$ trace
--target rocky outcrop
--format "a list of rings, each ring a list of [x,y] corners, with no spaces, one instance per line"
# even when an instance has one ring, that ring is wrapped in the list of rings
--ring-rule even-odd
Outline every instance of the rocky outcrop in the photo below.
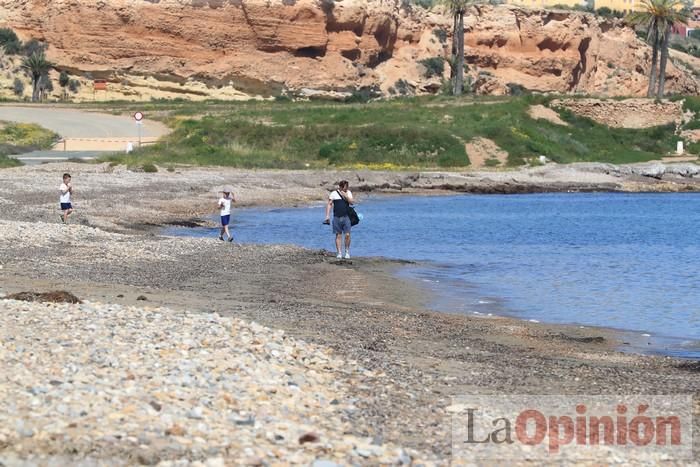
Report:
[[[682,123],[684,118],[683,101],[656,101],[645,99],[607,100],[591,99],[564,99],[551,101],[551,106],[557,108],[565,108],[578,115],[583,116],[610,127],[636,129]]]
[[[61,69],[123,83],[125,76],[145,76],[172,83],[171,88],[199,81],[214,89],[230,86],[247,94],[273,95],[285,90],[310,92],[329,91],[348,93],[361,87],[385,92],[430,92],[439,89],[442,76],[427,77],[421,59],[448,55],[451,19],[440,13],[404,7],[399,0],[149,0],[0,0],[0,25],[13,27],[23,39],[36,37],[49,43],[48,55]],[[505,94],[514,89],[611,95],[639,95],[646,91],[650,49],[619,21],[598,19],[591,14],[522,9],[509,6],[478,6],[471,10],[466,23],[466,58],[475,92],[482,94]],[[690,75],[669,65],[667,89],[671,92],[698,93],[698,85]]]

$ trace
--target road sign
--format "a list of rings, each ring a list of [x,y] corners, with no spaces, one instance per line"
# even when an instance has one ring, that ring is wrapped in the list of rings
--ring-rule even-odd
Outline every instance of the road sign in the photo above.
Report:
[[[144,116],[142,112],[138,111],[134,114],[134,118],[136,122],[138,131],[138,146],[140,149],[141,145],[141,128],[143,124],[143,120]]]

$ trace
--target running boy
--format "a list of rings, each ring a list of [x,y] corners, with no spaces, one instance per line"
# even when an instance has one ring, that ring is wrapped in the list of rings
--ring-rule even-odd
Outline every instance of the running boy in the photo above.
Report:
[[[63,223],[67,223],[69,217],[73,212],[71,201],[72,189],[71,176],[67,173],[63,173],[63,181],[60,187],[60,208],[63,213],[60,217]]]
[[[230,191],[223,191],[223,197],[220,198],[218,202],[218,207],[220,210],[221,227],[219,239],[223,241],[225,233],[228,237],[228,241],[233,243],[233,238],[229,231],[229,227],[231,210],[231,206],[232,202],[235,202],[235,198],[232,194],[229,187],[224,189]]]

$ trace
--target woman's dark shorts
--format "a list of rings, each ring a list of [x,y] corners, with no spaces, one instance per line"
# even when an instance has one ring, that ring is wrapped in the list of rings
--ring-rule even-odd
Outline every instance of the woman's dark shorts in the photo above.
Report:
[[[351,222],[349,216],[344,216],[340,217],[333,217],[333,230],[336,235],[345,234],[349,234],[351,231]]]

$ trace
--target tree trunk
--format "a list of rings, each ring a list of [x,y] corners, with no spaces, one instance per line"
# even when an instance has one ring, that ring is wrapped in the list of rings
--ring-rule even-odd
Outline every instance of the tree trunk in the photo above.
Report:
[[[450,68],[450,80],[452,84],[452,89],[454,89],[454,82],[456,74],[457,51],[458,47],[457,45],[458,37],[458,17],[456,13],[453,17],[452,43],[451,51]]]
[[[647,94],[647,97],[653,97],[655,92],[656,84],[657,65],[659,44],[658,31],[659,30],[655,29],[652,35],[652,57],[651,68],[649,76],[649,82]]]
[[[457,15],[458,20],[457,23],[457,28],[455,40],[457,44],[455,68],[453,94],[457,96],[461,95],[463,91],[464,81],[464,12],[460,11]]]
[[[32,102],[37,102],[39,99],[40,91],[39,87],[40,83],[40,76],[34,75],[32,77],[32,84],[33,88],[32,97]]]
[[[659,77],[657,98],[661,99],[664,95],[665,78],[666,68],[668,59],[669,51],[668,53],[670,34],[671,36],[671,27],[669,26],[666,30],[663,39],[661,51]]]

